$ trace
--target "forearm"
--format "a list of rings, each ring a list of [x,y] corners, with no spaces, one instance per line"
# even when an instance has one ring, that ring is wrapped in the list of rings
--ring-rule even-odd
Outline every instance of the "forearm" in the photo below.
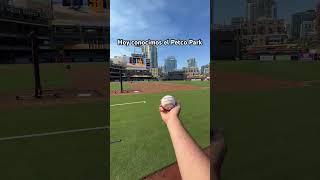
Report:
[[[188,133],[178,119],[170,119],[167,123],[168,130],[172,141],[176,156],[181,175],[183,180],[189,180],[187,179],[194,180],[194,179],[209,180],[210,178],[210,161],[209,159]]]

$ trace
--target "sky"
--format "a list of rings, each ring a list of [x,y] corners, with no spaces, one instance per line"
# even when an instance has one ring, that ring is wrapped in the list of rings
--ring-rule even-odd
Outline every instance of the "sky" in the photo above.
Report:
[[[130,56],[134,51],[134,47],[117,46],[117,39],[136,40],[144,40],[151,39],[155,40],[176,39],[202,39],[204,45],[200,46],[158,46],[158,65],[164,65],[164,59],[169,56],[175,56],[177,60],[178,69],[187,66],[187,58],[196,58],[198,66],[205,65],[210,62],[210,0],[141,0],[111,0],[110,5],[110,44],[111,57],[122,55]],[[141,51],[140,48],[135,48],[136,52]]]
[[[245,14],[245,4],[246,0],[215,0],[214,3],[214,9],[213,13],[214,17],[214,23],[219,24],[225,24],[223,23],[229,24],[232,17],[244,16]],[[317,0],[276,0],[277,5],[278,9],[278,17],[281,18],[285,19],[287,23],[289,23],[291,18],[291,15],[294,13],[315,8]]]

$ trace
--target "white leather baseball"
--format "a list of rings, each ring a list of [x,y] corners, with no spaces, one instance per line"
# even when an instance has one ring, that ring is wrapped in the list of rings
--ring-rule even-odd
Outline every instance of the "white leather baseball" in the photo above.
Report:
[[[161,100],[161,105],[165,110],[169,111],[176,106],[176,101],[174,97],[170,95],[168,95],[164,96]]]

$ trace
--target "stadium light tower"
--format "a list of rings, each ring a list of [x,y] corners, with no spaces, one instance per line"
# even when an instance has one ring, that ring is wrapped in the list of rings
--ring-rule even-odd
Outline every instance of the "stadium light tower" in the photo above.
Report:
[[[124,61],[124,59],[122,59],[122,60],[119,64],[120,68],[119,69],[120,72],[119,73],[120,78],[119,76],[120,84],[120,88],[122,94],[123,92],[123,76],[122,78],[123,74],[123,69],[125,68],[126,64]],[[121,57],[124,57],[124,54],[121,53]]]
[[[34,67],[34,83],[35,87],[34,92],[34,97],[39,98],[40,98],[42,94],[42,90],[40,78],[39,58],[38,55],[38,45],[39,47],[37,36],[35,32],[33,30],[30,34],[31,43],[32,47],[32,59]]]
[[[121,93],[123,93],[123,84],[122,75],[122,71],[123,67],[121,65],[120,68],[120,83]]]

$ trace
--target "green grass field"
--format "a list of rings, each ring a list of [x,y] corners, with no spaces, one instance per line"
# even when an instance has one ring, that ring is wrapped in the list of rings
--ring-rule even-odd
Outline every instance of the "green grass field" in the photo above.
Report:
[[[72,133],[12,140],[0,141],[0,152],[2,156],[0,163],[0,167],[3,171],[0,176],[1,179],[26,179],[30,180],[43,179],[108,179],[108,159],[106,155],[110,152],[108,148],[107,130],[95,130],[91,131]],[[34,107],[9,110],[0,110],[1,117],[0,126],[0,138],[34,134],[86,128],[90,128],[106,126],[106,111],[104,103],[86,103],[84,104],[65,105],[44,107]]]
[[[224,128],[226,141],[228,146],[228,153],[223,168],[223,175],[222,179],[228,180],[237,179],[257,179],[261,180],[278,179],[288,179],[292,180],[309,179],[320,179],[317,166],[320,160],[318,154],[320,147],[317,142],[320,135],[318,128],[320,126],[319,115],[320,90],[319,86],[315,86],[303,88],[283,89],[266,91],[245,93],[239,93],[235,92],[229,93],[217,93],[215,99],[215,112],[213,112],[215,127]],[[242,62],[217,62],[214,69],[219,72],[243,72],[255,75],[255,74],[269,76],[277,79],[298,81],[315,80],[320,80],[320,64],[316,63],[283,62],[275,63]]]
[[[217,61],[214,68],[216,71],[231,72],[239,72],[256,74],[260,75],[264,75],[272,77],[276,79],[287,80],[301,81],[312,80],[320,80],[320,63],[316,62],[290,62],[292,61],[286,62],[287,61],[281,62],[268,62],[246,61],[234,61],[230,62],[230,61],[225,62],[221,61]]]
[[[176,161],[166,127],[160,119],[158,112],[158,105],[163,94],[136,95],[130,96],[112,96],[111,104],[145,100],[147,104],[141,104],[111,107],[111,142],[122,138],[122,142],[111,144],[111,167],[109,167],[107,130],[98,130],[28,138],[9,140],[0,140],[0,152],[3,156],[0,162],[0,167],[4,171],[0,174],[0,179],[71,179],[109,179],[108,174],[109,168],[111,168],[111,179],[138,179]],[[87,128],[102,127],[107,126],[106,115],[107,111],[103,102],[93,102],[89,103],[23,107],[0,109],[1,118],[0,125],[0,139],[9,137]],[[182,120],[192,135],[203,148],[209,145],[209,89],[194,91],[183,91],[171,93],[183,102]],[[6,86],[0,86],[0,93],[8,94],[33,89],[33,70],[31,65],[0,65],[0,83]],[[70,81],[64,64],[41,64],[41,80],[45,88],[56,87],[60,88],[69,87]],[[111,90],[121,89],[119,83],[110,83]],[[89,66],[83,62],[78,64],[72,64],[72,67]],[[124,82],[124,89],[131,89],[128,84]],[[208,86],[197,82],[197,86]],[[91,67],[103,64],[90,64]]]
[[[4,172],[0,174],[0,179],[108,179],[108,170],[111,168],[111,179],[138,179],[176,161],[168,133],[158,114],[158,106],[160,98],[167,93],[126,96],[112,96],[111,104],[139,101],[147,101],[147,104],[140,104],[111,107],[111,141],[121,139],[123,142],[110,144],[111,167],[108,166],[107,131],[101,130],[4,141],[0,141],[0,152],[3,156],[0,162],[0,166]],[[317,165],[320,160],[317,155],[320,149],[318,142],[320,121],[318,117],[320,97],[318,85],[310,87],[243,93],[232,92],[215,94],[215,111],[211,114],[217,127],[224,127],[227,144],[229,149],[223,169],[223,179],[300,179],[320,179],[317,169]],[[105,121],[106,111],[105,106],[102,102],[80,104],[10,109],[1,109],[0,138],[30,134],[105,126],[107,122]],[[320,63],[281,62],[277,63],[241,62],[216,62],[215,69],[220,72],[241,72],[269,76],[275,79],[301,81],[320,80]],[[183,103],[182,119],[188,130],[202,147],[206,147],[209,143],[209,89],[204,89],[193,91],[181,91],[172,93]],[[33,88],[32,65],[0,65],[0,93],[14,92],[23,89],[29,89]],[[44,63],[41,67],[42,78],[50,87],[64,87],[68,85],[68,81],[64,74],[65,70],[62,64],[49,65]],[[169,82],[209,87],[209,82],[182,82]],[[111,89],[116,89],[120,86],[116,83],[111,85]]]
[[[0,140],[0,153],[2,156],[0,162],[0,167],[3,171],[0,175],[0,179],[23,179],[27,180],[58,179],[82,180],[93,179],[108,179],[109,164],[108,153],[109,155],[108,143],[108,131],[105,129],[96,130],[52,135],[8,140]],[[108,124],[106,119],[107,113],[105,102],[90,102],[74,104],[67,104],[39,106],[0,108],[0,139],[10,137],[62,131],[100,127],[104,127]],[[0,93],[9,94],[13,96],[15,92],[33,89],[33,72],[32,65],[0,65]],[[69,82],[64,64],[41,64],[40,68],[42,84],[45,88],[52,87],[69,87]],[[100,63],[80,63],[71,65],[77,67],[100,66],[104,64]]]
[[[33,88],[34,77],[33,76],[33,64],[10,64],[8,65],[0,65],[0,93],[15,92],[21,90],[28,90]],[[63,64],[41,64],[40,69],[41,79],[43,87],[65,87],[68,83],[65,77],[65,69]]]
[[[14,93],[14,92],[33,89],[34,85],[33,68],[33,64],[0,64],[0,93],[6,93],[10,92]],[[55,88],[70,87],[70,78],[67,78],[68,74],[68,70],[65,69],[66,64],[51,64],[45,63],[40,65],[40,70],[41,80],[43,88]],[[70,68],[83,68],[87,67],[94,68],[96,67],[107,66],[103,63],[72,63]]]
[[[110,89],[111,91],[116,90],[120,90],[121,88],[120,82],[110,82]],[[131,88],[131,86],[127,83],[129,82],[123,82],[123,89],[126,90],[130,90]]]
[[[112,106],[110,111],[111,115],[110,123],[111,129],[111,140],[117,140],[121,138],[122,142],[110,145],[111,153],[111,179],[139,179],[174,162],[175,157],[171,141],[166,127],[160,118],[158,110],[160,99],[168,93],[161,93],[157,94],[145,94],[125,96],[111,96],[111,104],[116,104],[130,102],[145,101],[148,103],[142,104],[136,104],[121,106]],[[181,117],[186,127],[194,138],[203,148],[209,146],[210,136],[209,128],[210,120],[210,100],[209,102],[210,93],[211,92],[207,89],[192,91],[181,91],[170,93],[182,102],[182,108]]]
[[[164,81],[167,83],[182,84],[191,85],[203,87],[210,87],[210,81]]]

